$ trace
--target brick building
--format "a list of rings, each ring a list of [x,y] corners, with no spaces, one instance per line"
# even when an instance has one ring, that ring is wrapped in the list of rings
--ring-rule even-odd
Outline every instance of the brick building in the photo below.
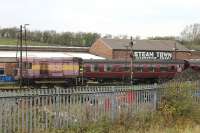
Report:
[[[195,54],[184,46],[177,42],[172,40],[136,40],[132,48],[134,54],[134,58],[139,59],[166,59],[164,60],[173,59],[190,59],[194,57],[199,59],[199,54]],[[130,59],[130,54],[131,48],[129,44],[131,40],[127,39],[110,39],[100,38],[90,47],[89,51],[93,54],[104,57],[110,59]]]

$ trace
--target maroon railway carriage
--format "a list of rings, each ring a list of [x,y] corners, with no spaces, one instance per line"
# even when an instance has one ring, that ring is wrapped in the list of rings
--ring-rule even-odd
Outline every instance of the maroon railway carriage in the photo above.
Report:
[[[131,63],[127,61],[107,60],[85,60],[83,64],[85,65],[83,66],[84,70],[83,77],[87,80],[100,81],[98,82],[105,81],[109,81],[113,80],[120,81],[130,81],[131,73]],[[173,78],[175,74],[183,71],[186,67],[186,62],[182,60],[154,60],[136,60],[133,62],[132,69],[133,73],[132,73],[134,81],[135,80],[143,80],[148,81],[146,80],[147,78],[149,82],[151,80],[164,79],[168,79]]]

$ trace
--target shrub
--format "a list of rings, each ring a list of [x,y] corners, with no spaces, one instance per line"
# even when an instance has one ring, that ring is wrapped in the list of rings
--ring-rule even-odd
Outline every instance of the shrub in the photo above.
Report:
[[[171,126],[178,123],[184,124],[184,122],[198,122],[200,117],[199,115],[200,111],[200,109],[197,103],[194,99],[194,93],[197,88],[197,86],[193,83],[170,83],[170,85],[162,90],[160,101],[158,108],[158,112],[163,118],[165,122],[166,126]]]

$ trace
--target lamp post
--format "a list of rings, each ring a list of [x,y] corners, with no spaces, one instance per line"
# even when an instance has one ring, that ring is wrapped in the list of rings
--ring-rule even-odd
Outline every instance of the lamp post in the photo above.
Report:
[[[131,39],[129,44],[131,49],[130,57],[131,59],[131,86],[133,83],[133,63],[134,55],[133,48],[133,44],[134,46],[136,42],[132,40],[134,39],[132,37],[131,35]]]
[[[29,26],[29,24],[24,24],[24,35],[25,33],[24,37],[25,35],[24,41],[25,39],[26,51],[26,63],[27,61],[27,31],[26,26]]]
[[[23,73],[23,27],[25,32],[25,34],[24,32],[25,38],[25,44],[28,45],[26,43],[27,39],[26,26],[30,25],[28,24],[24,24],[24,26],[20,25],[20,56],[19,67],[20,71],[19,69],[20,73],[20,90],[22,87]],[[26,58],[27,56],[27,50],[26,52]]]
[[[26,77],[28,75],[28,71],[27,70],[29,66],[28,64],[27,55],[27,26],[29,26],[29,24],[24,24],[24,41],[26,48],[25,46],[26,52],[25,50],[26,54],[26,61],[25,66],[26,72],[25,70],[26,73]],[[29,85],[29,80],[25,81],[28,82],[25,84]]]
[[[20,75],[20,90],[22,87],[22,45],[23,35],[22,31],[23,33],[22,26],[21,24],[20,26],[20,59],[19,63]]]

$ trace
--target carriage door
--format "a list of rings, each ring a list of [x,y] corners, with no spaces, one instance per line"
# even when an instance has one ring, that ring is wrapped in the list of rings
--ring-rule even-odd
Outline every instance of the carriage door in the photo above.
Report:
[[[44,76],[48,76],[48,62],[40,62],[40,74]]]

